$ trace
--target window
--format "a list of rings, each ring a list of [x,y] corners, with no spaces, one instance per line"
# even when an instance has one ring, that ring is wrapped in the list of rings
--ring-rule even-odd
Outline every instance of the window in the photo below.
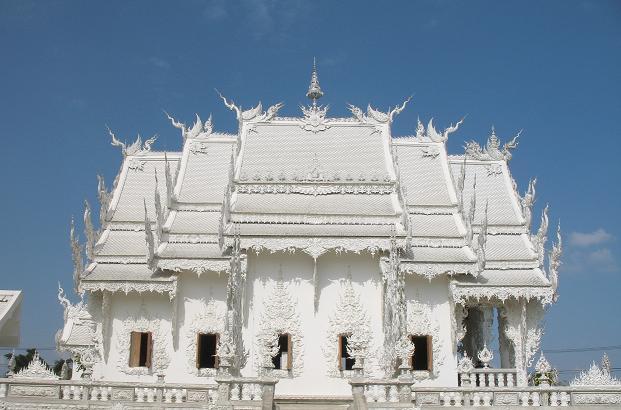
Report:
[[[219,334],[207,333],[209,334],[197,334],[196,365],[198,369],[207,368],[218,368],[219,362],[217,355],[217,347],[219,339]]]
[[[151,332],[131,332],[130,341],[130,352],[129,367],[151,367],[152,345],[152,336]]]
[[[411,359],[411,367],[413,370],[432,371],[432,336],[410,336],[415,348],[414,354]]]
[[[348,344],[348,340],[349,334],[343,334],[338,336],[338,358],[339,370],[352,370],[354,365],[355,359],[351,357],[347,349]]]
[[[283,369],[290,370],[292,367],[292,351],[291,334],[280,334],[278,338],[278,351],[277,355],[272,358],[272,360],[275,369]]]

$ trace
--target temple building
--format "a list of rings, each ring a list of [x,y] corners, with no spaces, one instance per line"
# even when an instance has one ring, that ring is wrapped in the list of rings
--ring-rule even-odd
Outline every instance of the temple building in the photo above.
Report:
[[[443,130],[420,122],[412,135],[394,136],[390,126],[410,100],[383,113],[369,105],[366,110],[350,105],[351,118],[329,118],[327,106],[320,104],[323,93],[314,67],[307,95],[310,101],[298,117],[279,117],[280,104],[243,109],[223,95],[219,96],[236,117],[239,130],[234,134],[217,132],[211,118],[188,126],[169,116],[173,126],[180,130],[183,146],[180,152],[156,152],[154,138],[126,145],[111,131],[112,144],[122,149],[122,164],[110,191],[99,177],[99,222],[93,223],[91,207],[86,203],[84,245],[71,227],[75,290],[83,300],[73,305],[60,288],[58,297],[65,308],[65,324],[56,337],[59,349],[71,352],[80,366],[73,376],[115,382],[214,384],[218,375],[275,378],[275,396],[352,396],[351,378],[363,376],[378,379],[412,377],[416,386],[457,387],[466,383],[460,375],[494,367],[495,386],[524,386],[542,337],[542,321],[546,307],[556,300],[561,249],[560,229],[548,246],[548,206],[540,217],[533,215],[536,179],[520,194],[508,166],[518,142],[517,136],[503,143],[493,129],[485,144],[466,142],[464,152],[449,156],[445,141],[459,128],[461,121]]]

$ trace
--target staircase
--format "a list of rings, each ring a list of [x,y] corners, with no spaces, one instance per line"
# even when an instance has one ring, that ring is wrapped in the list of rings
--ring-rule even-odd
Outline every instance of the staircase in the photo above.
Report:
[[[274,399],[274,406],[275,410],[318,410],[322,409],[329,410],[347,410],[352,403],[352,398],[347,396],[277,396]]]

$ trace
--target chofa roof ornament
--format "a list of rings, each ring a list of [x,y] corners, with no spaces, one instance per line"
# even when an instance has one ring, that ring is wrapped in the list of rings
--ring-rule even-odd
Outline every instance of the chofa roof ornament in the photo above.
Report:
[[[152,144],[157,140],[157,134],[148,139],[143,142],[141,137],[139,134],[136,139],[133,143],[129,145],[117,139],[115,135],[108,126],[107,128],[109,133],[111,137],[111,145],[121,147],[123,157],[134,155],[138,155],[146,153],[151,151]]]
[[[367,112],[366,114],[358,107],[348,103],[348,108],[359,122],[377,124],[392,123],[395,117],[400,114],[411,100],[413,96],[409,96],[402,104],[393,108],[389,107],[388,112],[383,112],[375,109],[369,104],[367,107]]]
[[[522,132],[521,130],[508,142],[501,147],[500,141],[495,132],[495,128],[492,126],[491,134],[488,139],[486,144],[482,149],[478,142],[472,141],[468,142],[465,147],[465,154],[469,157],[478,160],[504,160],[508,162],[512,157],[511,149],[512,150],[517,147],[518,143],[517,140]]]

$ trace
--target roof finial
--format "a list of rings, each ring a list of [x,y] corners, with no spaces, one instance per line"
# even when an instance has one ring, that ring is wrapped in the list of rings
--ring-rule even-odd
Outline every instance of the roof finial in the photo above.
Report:
[[[316,63],[316,58],[314,58],[313,64],[313,68],[311,78],[311,80],[308,91],[306,95],[309,99],[311,99],[313,103],[313,107],[317,107],[317,100],[323,96],[323,93],[320,87],[318,77]]]

